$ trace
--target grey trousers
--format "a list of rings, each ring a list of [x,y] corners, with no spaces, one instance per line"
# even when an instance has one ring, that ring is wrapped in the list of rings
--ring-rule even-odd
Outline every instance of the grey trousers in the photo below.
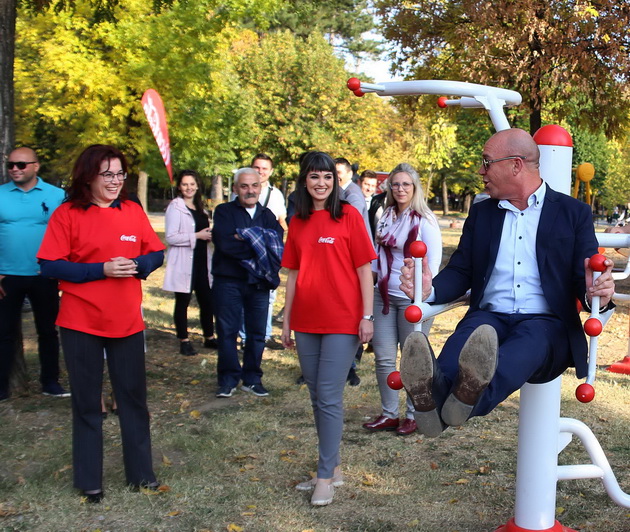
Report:
[[[397,369],[397,363],[398,348],[402,349],[407,336],[414,330],[414,326],[405,319],[404,312],[411,301],[407,298],[389,296],[389,313],[386,315],[382,313],[383,303],[379,290],[375,288],[374,301],[374,336],[372,342],[375,360],[375,370],[381,398],[382,415],[394,419],[399,417],[399,391],[391,389],[386,382],[389,374]],[[413,419],[414,406],[408,396],[406,402],[407,408],[406,417]],[[432,319],[422,323],[422,332],[428,335],[433,321]]]
[[[318,438],[319,457],[317,474],[318,478],[328,479],[333,477],[334,468],[341,464],[339,452],[343,429],[343,393],[348,373],[359,345],[358,335],[340,334],[318,334],[295,332],[297,351],[303,375],[309,390]]]

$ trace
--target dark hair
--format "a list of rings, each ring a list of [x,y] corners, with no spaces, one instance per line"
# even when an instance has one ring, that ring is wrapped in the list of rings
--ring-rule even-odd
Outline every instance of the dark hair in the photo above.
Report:
[[[347,159],[339,157],[341,158],[339,158],[334,159],[335,166],[336,165],[341,165],[345,166],[348,171],[353,171],[352,165],[350,163]]]
[[[201,182],[199,177],[196,171],[192,170],[183,170],[178,173],[175,184],[177,190],[176,194],[181,198],[181,192],[180,187],[182,179],[186,176],[192,176],[196,183],[198,188],[193,198],[193,203],[198,212],[204,212],[204,206],[202,200],[201,186]]]
[[[127,162],[125,157],[121,151],[114,147],[109,145],[96,144],[88,147],[80,154],[75,163],[72,172],[72,179],[67,191],[67,201],[76,207],[87,207],[92,201],[92,194],[90,188],[91,183],[97,178],[100,172],[101,164],[105,161],[110,161],[114,159],[119,159],[124,173],[127,174],[128,170]],[[126,200],[128,196],[124,181],[119,197],[122,200]]]
[[[360,179],[362,182],[364,178],[377,179],[378,179],[378,176],[376,172],[371,170],[364,170],[360,175]]]
[[[312,198],[306,187],[306,178],[308,173],[314,171],[324,171],[333,173],[333,188],[331,193],[326,200],[324,208],[329,212],[332,220],[339,220],[343,214],[340,198],[340,190],[335,163],[331,156],[323,152],[315,151],[310,151],[300,156],[300,169],[296,185],[296,194],[295,198],[296,216],[305,220],[309,219],[313,209],[313,203]]]
[[[260,159],[269,161],[273,169],[273,162],[272,158],[268,155],[264,153],[258,153],[252,158],[251,162],[250,167],[253,167],[255,161]]]

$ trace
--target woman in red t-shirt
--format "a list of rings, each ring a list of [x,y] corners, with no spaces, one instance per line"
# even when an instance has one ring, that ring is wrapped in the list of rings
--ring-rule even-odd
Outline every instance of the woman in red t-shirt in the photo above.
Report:
[[[67,199],[52,215],[38,253],[42,275],[59,279],[62,296],[57,319],[72,393],[73,433],[73,464],[74,486],[82,491],[88,502],[100,502],[103,497],[102,481],[103,449],[101,402],[104,352],[105,352],[112,386],[118,405],[126,479],[129,486],[156,490],[160,487],[153,473],[146,389],[141,281],[162,264],[164,246],[153,230],[141,206],[127,199],[124,183],[127,176],[127,165],[123,154],[113,146],[93,145],[86,149],[75,163]]]
[[[334,161],[329,155],[321,152],[309,152],[302,157],[296,188],[296,213],[290,224],[282,264],[288,270],[282,340],[285,347],[292,347],[291,330],[295,331],[296,344],[302,372],[310,393],[319,443],[318,477],[296,485],[297,490],[313,490],[312,505],[324,505],[332,503],[334,487],[343,484],[339,454],[343,425],[343,391],[347,375],[359,344],[370,341],[373,334],[373,280],[370,263],[376,256],[362,217],[354,207],[340,201],[339,183]]]

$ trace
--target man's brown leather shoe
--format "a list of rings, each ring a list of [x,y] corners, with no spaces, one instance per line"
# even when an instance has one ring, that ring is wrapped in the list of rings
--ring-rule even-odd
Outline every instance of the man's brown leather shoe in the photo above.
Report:
[[[361,426],[366,429],[372,431],[392,431],[397,429],[399,425],[399,418],[392,419],[382,415],[378,417],[378,418],[371,422],[365,423]]]
[[[396,433],[402,436],[406,436],[411,434],[417,430],[417,425],[415,420],[413,419],[406,418],[400,426],[396,429]]]

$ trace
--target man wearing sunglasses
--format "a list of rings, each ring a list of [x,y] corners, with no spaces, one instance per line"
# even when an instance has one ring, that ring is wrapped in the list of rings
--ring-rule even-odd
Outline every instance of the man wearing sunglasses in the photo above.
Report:
[[[38,339],[38,350],[41,369],[40,378],[43,394],[59,397],[66,397],[70,395],[59,383],[59,344],[55,321],[57,317],[59,302],[57,280],[40,277],[36,255],[51,215],[66,197],[63,190],[47,183],[37,176],[40,166],[36,153],[30,148],[22,147],[12,151],[6,161],[10,182],[0,185],[0,402],[9,398],[9,379],[14,360],[16,333],[19,329],[24,298],[28,297],[33,312]]]
[[[444,269],[434,278],[423,260],[423,301],[439,303],[453,301],[471,289],[469,310],[446,342],[439,357],[435,358],[427,339],[420,333],[412,333],[405,345],[401,361],[401,378],[416,408],[416,421],[420,432],[431,437],[437,436],[448,426],[459,426],[472,416],[484,416],[525,383],[546,383],[573,366],[579,379],[587,374],[587,344],[576,306],[576,299],[589,311],[592,298],[599,295],[602,312],[613,307],[614,282],[611,273],[613,262],[607,258],[605,272],[593,283],[593,271],[588,260],[598,249],[590,206],[550,188],[541,178],[539,170],[539,150],[533,138],[522,129],[508,129],[494,134],[485,145],[479,172],[489,199],[474,204],[465,223],[459,245]],[[402,269],[401,290],[413,298],[413,263],[410,259]]]

